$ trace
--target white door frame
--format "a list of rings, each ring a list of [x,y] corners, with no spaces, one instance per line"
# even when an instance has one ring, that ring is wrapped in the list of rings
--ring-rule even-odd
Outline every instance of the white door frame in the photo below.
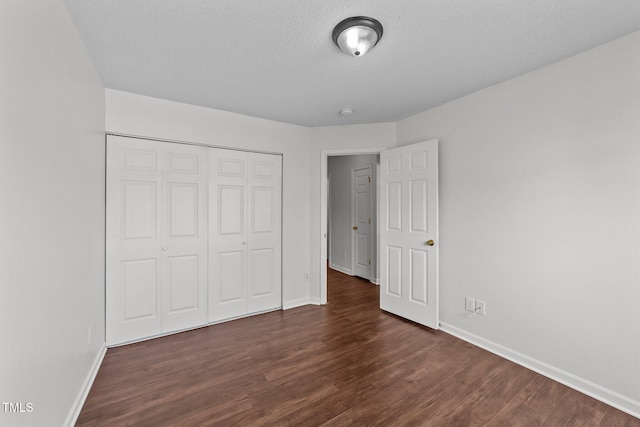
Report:
[[[328,156],[362,155],[373,154],[378,154],[382,151],[390,147],[364,147],[362,148],[350,148],[321,150],[320,186],[321,208],[321,215],[320,219],[321,225],[320,252],[318,262],[320,269],[320,304],[327,304],[327,274],[326,270],[327,248],[327,231],[328,200],[327,185],[328,161]]]

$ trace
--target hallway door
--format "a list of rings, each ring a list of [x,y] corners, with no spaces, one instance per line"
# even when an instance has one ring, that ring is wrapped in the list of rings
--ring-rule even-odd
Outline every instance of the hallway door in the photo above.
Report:
[[[370,280],[372,276],[371,272],[372,268],[371,264],[372,252],[371,244],[372,222],[371,189],[371,166],[366,166],[352,170],[352,192],[353,196],[352,217],[353,226],[352,231],[353,236],[352,241],[353,253],[352,270],[354,275]]]

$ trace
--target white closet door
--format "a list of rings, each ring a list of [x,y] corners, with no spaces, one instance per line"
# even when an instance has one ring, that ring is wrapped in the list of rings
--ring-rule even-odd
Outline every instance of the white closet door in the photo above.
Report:
[[[151,141],[117,137],[109,137],[107,156],[106,289],[106,336],[108,344],[119,343],[157,334],[161,332],[161,227],[161,150],[158,144]]]
[[[247,204],[247,154],[239,151],[216,149],[211,149],[210,154],[210,163],[211,179],[209,184],[210,236],[209,251],[210,269],[209,318],[210,322],[241,316],[247,313],[247,238],[246,234],[248,219],[246,212]]]
[[[163,143],[163,172],[162,177],[163,199],[163,233],[162,250],[163,254],[162,319],[162,332],[168,332],[201,325],[207,323],[207,222],[208,148],[181,144]]]
[[[210,227],[209,257],[210,261],[209,321],[213,322],[281,307],[281,192],[282,156],[214,149],[210,153],[210,165],[211,177],[209,185]]]
[[[248,153],[249,169],[249,192],[248,209],[249,215],[248,238],[249,263],[248,280],[248,312],[253,313],[281,307],[281,178],[282,160],[281,156],[254,153]]]
[[[107,344],[117,344],[205,324],[207,320],[207,216],[208,154],[206,148],[123,137],[109,136],[107,148],[106,301],[106,318]]]

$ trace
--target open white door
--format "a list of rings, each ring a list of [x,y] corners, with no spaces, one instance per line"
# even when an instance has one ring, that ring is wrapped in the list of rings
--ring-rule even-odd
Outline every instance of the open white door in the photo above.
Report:
[[[387,150],[381,152],[380,163],[380,264],[381,287],[380,292],[380,307],[384,310],[434,329],[439,328],[438,297],[438,149],[437,140],[432,140]]]

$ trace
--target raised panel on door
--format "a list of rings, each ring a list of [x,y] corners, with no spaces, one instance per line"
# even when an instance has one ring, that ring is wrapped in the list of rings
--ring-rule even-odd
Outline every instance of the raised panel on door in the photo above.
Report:
[[[141,336],[147,336],[156,334],[160,332],[159,325],[161,318],[158,303],[159,297],[158,293],[159,285],[159,267],[157,259],[137,259],[120,262],[120,280],[118,284],[121,300],[118,316],[116,329],[110,332],[117,334],[117,341],[123,342],[137,339]]]
[[[106,333],[107,344],[117,344],[161,333],[161,289],[162,281],[160,244],[161,236],[160,224],[161,212],[161,184],[160,165],[161,151],[157,145],[150,141],[110,136],[107,145],[106,285]]]
[[[245,185],[231,185],[217,184],[217,211],[218,215],[215,223],[220,236],[242,238],[244,234],[245,223]]]
[[[226,319],[243,315],[247,313],[247,302],[245,286],[246,280],[246,251],[243,249],[236,251],[218,252],[217,257],[217,271],[214,273],[217,285],[215,288],[216,293],[215,298],[217,302],[214,320],[219,320]]]
[[[385,275],[383,276],[386,280],[383,281],[384,285],[384,293],[391,296],[401,298],[403,285],[402,282],[402,248],[400,247],[388,245],[385,249],[386,253],[386,259],[387,259]]]
[[[249,265],[248,278],[248,312],[252,313],[275,309],[282,307],[281,246],[281,203],[282,185],[281,176],[282,156],[254,153],[248,153],[249,176],[248,180],[249,192],[248,211],[249,215],[248,244]]]
[[[221,149],[211,149],[209,155],[210,174],[209,189],[209,298],[208,321],[213,322],[247,314],[248,310],[247,287],[248,246],[247,239],[248,216],[247,211],[247,153]]]
[[[380,307],[385,310],[438,330],[438,267],[437,222],[438,186],[437,141],[429,141],[387,150],[381,153],[380,232],[381,262],[380,268],[381,277]]]
[[[155,240],[157,237],[157,232],[158,226],[157,221],[158,199],[157,201],[158,186],[156,181],[134,180],[121,180],[120,186],[121,190],[121,238],[128,244],[134,244],[133,240]]]
[[[163,151],[163,233],[162,249],[164,274],[162,308],[163,306],[162,332],[169,332],[207,324],[207,305],[208,269],[207,265],[208,243],[208,208],[207,204],[208,192],[208,148],[182,144],[161,143]]]
[[[275,287],[280,285],[275,281],[276,257],[274,248],[265,248],[263,249],[256,249],[252,250],[250,255],[251,263],[249,271],[251,275],[250,282],[252,285],[250,297],[254,298],[273,295],[277,291]]]

